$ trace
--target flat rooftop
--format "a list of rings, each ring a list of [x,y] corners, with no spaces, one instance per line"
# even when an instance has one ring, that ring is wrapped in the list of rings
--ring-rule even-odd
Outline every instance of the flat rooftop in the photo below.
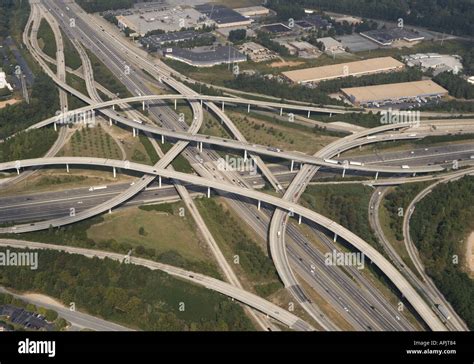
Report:
[[[201,5],[197,5],[195,8],[196,10],[205,15],[218,24],[230,24],[235,23],[244,22],[248,21],[248,19],[234,10],[222,5],[206,4]]]
[[[120,22],[140,34],[143,35],[151,31],[160,29],[166,32],[172,32],[181,30],[181,28],[190,28],[199,27],[203,21],[203,15],[195,9],[189,8],[182,8],[178,6],[173,8],[168,8],[166,7],[161,9],[151,8],[149,10],[136,12],[129,15],[124,15],[117,17]]]
[[[293,82],[298,83],[315,82],[349,76],[355,76],[373,73],[383,72],[397,70],[404,67],[403,63],[391,57],[379,57],[365,60],[318,67],[309,68],[291,71],[283,72],[284,77],[285,76]]]
[[[292,29],[285,25],[281,23],[277,23],[275,24],[271,24],[262,26],[260,29],[262,29],[266,31],[274,34],[290,32],[292,31]]]
[[[416,32],[405,28],[393,28],[391,29],[382,29],[372,30],[359,33],[363,36],[382,45],[391,45],[394,41],[404,39],[402,40],[410,41],[423,40],[425,37]]]
[[[243,62],[247,60],[247,57],[232,46],[222,46],[211,49],[207,47],[199,48],[195,48],[192,50],[184,49],[176,47],[171,49],[170,51],[165,52],[166,57],[177,59],[196,66],[211,66],[217,64],[224,63]]]
[[[407,99],[411,98],[427,96],[443,95],[448,93],[448,91],[431,80],[424,80],[420,81],[409,82],[389,84],[371,86],[348,88],[340,89],[343,93],[352,98],[354,102],[364,103],[365,102],[391,100]]]

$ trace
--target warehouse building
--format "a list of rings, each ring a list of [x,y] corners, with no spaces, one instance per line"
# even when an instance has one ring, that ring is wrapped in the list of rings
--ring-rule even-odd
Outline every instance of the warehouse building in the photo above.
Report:
[[[222,64],[232,64],[247,61],[247,57],[232,46],[221,46],[214,49],[204,49],[200,48],[191,50],[179,48],[169,48],[164,53],[165,57],[179,61],[195,67],[210,67]]]
[[[365,32],[361,32],[360,35],[380,45],[385,46],[390,46],[396,41],[403,40],[409,42],[422,41],[425,37],[414,31],[409,30],[405,28],[393,28],[391,29],[381,29],[373,30]]]
[[[289,81],[300,84],[317,82],[351,76],[360,76],[378,73],[398,71],[404,68],[404,64],[391,57],[379,57],[365,60],[326,66],[309,68],[284,72],[282,73]]]
[[[423,80],[421,81],[407,82],[401,83],[378,85],[362,87],[346,88],[340,90],[353,104],[359,105],[391,103],[406,101],[412,101],[417,99],[447,96],[448,91],[431,80]]]
[[[409,67],[420,67],[424,71],[432,70],[435,76],[440,73],[445,72],[451,72],[457,74],[463,69],[462,58],[457,55],[445,55],[434,53],[427,53],[425,54],[420,53],[404,56],[403,59]]]
[[[303,41],[291,41],[287,43],[289,46],[294,48],[296,53],[298,57],[308,59],[317,58],[322,54],[317,47],[307,42]],[[291,50],[290,53],[292,53]]]
[[[248,18],[253,17],[258,17],[267,16],[270,14],[270,10],[268,8],[261,6],[253,6],[251,7],[247,7],[234,9],[236,12],[243,16]]]
[[[278,58],[278,56],[267,48],[261,45],[254,42],[249,42],[242,44],[239,48],[240,51],[249,57],[251,61],[256,62],[265,62],[274,59]]]
[[[274,24],[270,24],[260,27],[260,30],[277,35],[281,35],[293,32],[291,28],[282,23],[276,23]]]
[[[139,34],[140,36],[144,36],[149,32],[157,30],[161,30],[165,32],[173,32],[181,30],[183,28],[193,28],[195,29],[202,28],[205,24],[206,17],[199,12],[192,8],[184,8],[177,6],[172,8],[168,7],[164,7],[158,10],[136,11],[127,15],[121,15],[117,16],[118,26],[122,29],[128,28]]]
[[[232,9],[222,5],[206,4],[201,5],[197,5],[195,9],[206,16],[210,19],[216,24],[217,28],[221,28],[241,26],[249,26],[254,20],[245,17]]]
[[[317,41],[323,43],[325,52],[332,55],[333,54],[344,53],[345,51],[344,46],[339,42],[333,38],[331,37],[325,37],[321,38],[318,38]]]
[[[140,41],[146,49],[153,51],[159,48],[163,45],[169,43],[175,43],[192,40],[200,36],[201,34],[195,31],[191,30],[176,32],[159,34],[148,36],[141,39]]]

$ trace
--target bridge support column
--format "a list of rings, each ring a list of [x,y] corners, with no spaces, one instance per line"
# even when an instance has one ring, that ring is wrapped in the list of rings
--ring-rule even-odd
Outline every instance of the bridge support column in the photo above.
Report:
[[[136,137],[136,132],[135,128],[132,128],[133,137]]]
[[[113,110],[115,111],[115,105],[112,105]]]
[[[222,105],[222,107],[221,108],[223,112],[225,109],[225,103],[223,100]]]
[[[308,110],[307,118],[310,118],[311,116],[311,112],[312,111]]]
[[[161,135],[161,143],[164,144],[165,140],[165,139],[164,135]]]
[[[159,188],[163,187],[162,186],[162,177],[160,176],[158,176]]]
[[[414,172],[413,175],[413,177],[416,177],[416,172]]]
[[[202,154],[203,148],[203,142],[199,142],[199,150]]]
[[[301,225],[302,221],[302,215],[299,215],[298,222],[299,225]]]
[[[329,117],[332,117],[332,113],[331,114],[330,112]]]
[[[244,150],[244,161],[247,161],[248,157],[247,154],[247,150]]]
[[[109,209],[108,213],[111,214],[112,213],[112,209]]]
[[[346,177],[345,176],[346,169],[344,167],[342,174],[342,178]]]
[[[258,200],[258,207],[257,205],[259,212],[261,208],[261,202],[262,201]]]
[[[248,104],[248,113],[250,113],[250,104]]]
[[[117,168],[113,167],[113,177],[116,178],[116,169]]]
[[[200,100],[201,108],[203,105],[203,99]]]
[[[380,172],[376,172],[375,179],[376,181],[378,179],[379,173]]]
[[[174,102],[174,108],[176,111],[177,107],[177,99],[175,99]]]
[[[54,124],[54,131],[57,131],[57,125],[55,121]]]
[[[291,162],[290,171],[293,172],[294,168],[294,160],[291,160]]]
[[[113,121],[112,123],[112,118],[109,118],[109,126],[113,126],[112,125]]]
[[[208,187],[207,192],[207,198],[210,198],[211,193],[211,189],[212,188]]]
[[[336,241],[338,237],[339,236],[335,233],[334,235],[333,242],[337,242]]]
[[[20,172],[20,168],[15,169],[17,170],[17,173],[19,176]]]
[[[145,101],[143,101],[142,104],[142,109],[144,112],[146,108],[145,105]]]
[[[283,108],[280,108],[280,116],[284,115],[283,114]]]
[[[69,172],[69,164],[66,164],[66,168],[68,174]]]

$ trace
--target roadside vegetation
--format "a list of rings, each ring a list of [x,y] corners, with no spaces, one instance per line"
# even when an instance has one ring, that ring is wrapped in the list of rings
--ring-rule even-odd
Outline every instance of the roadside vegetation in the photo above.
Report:
[[[252,323],[245,315],[241,306],[228,298],[209,290],[172,277],[166,273],[131,264],[124,264],[108,259],[88,258],[83,256],[47,250],[43,250],[39,255],[38,270],[33,271],[27,267],[4,269],[0,272],[0,284],[6,287],[14,287],[18,290],[42,293],[60,300],[67,305],[74,301],[77,308],[90,314],[134,328],[155,331],[191,331],[204,330],[229,331],[254,330]]]
[[[41,72],[36,78],[32,89],[29,106],[24,102],[6,106],[0,110],[0,139],[7,137],[36,123],[55,115],[56,110],[59,110],[59,96],[54,82],[45,74]]]
[[[209,258],[192,222],[189,218],[183,218],[178,215],[180,204],[169,204],[172,214],[158,210],[161,208],[132,208],[115,212],[111,215],[102,215],[70,225],[59,228],[51,228],[47,230],[22,234],[21,238],[30,241],[49,243],[110,251],[127,255],[131,250],[133,255],[171,265],[215,277],[220,279],[220,274],[213,262]],[[2,237],[16,239],[17,235],[5,233]]]
[[[369,187],[357,184],[352,185],[326,185],[308,186],[305,192],[302,196],[302,202],[313,210],[337,222],[346,228],[350,230],[373,246],[378,248],[379,244],[370,228],[368,220],[368,208],[371,195],[373,190]]]
[[[56,60],[57,49],[54,34],[48,22],[43,18],[41,21],[37,34],[39,45],[44,53],[50,57]]]
[[[466,238],[474,229],[474,177],[465,177],[457,181],[439,185],[431,193],[418,203],[412,217],[410,227],[412,239],[419,251],[427,273],[431,276],[438,287],[459,314],[466,322],[470,329],[474,330],[474,282],[466,272],[464,263]]]
[[[194,172],[194,170],[188,160],[181,154],[180,154],[173,160],[172,165],[176,171],[186,173],[190,173]],[[160,144],[162,151],[166,154],[173,146],[174,145],[170,143],[165,141],[165,143],[164,144]]]
[[[313,128],[294,123],[282,121],[277,119],[254,113],[249,114],[245,113],[228,112],[228,114],[235,123],[237,127],[250,143],[254,143],[282,148],[284,150],[297,150],[301,152],[312,154],[336,139],[335,137],[327,135],[329,133],[314,127]]]
[[[0,144],[0,162],[5,162],[9,161],[26,159],[42,157],[54,144],[57,138],[57,133],[51,128],[43,128],[41,129],[37,129],[21,132]]]
[[[95,80],[113,93],[117,95],[118,94],[120,98],[124,98],[132,96],[132,95],[113,72],[106,67],[97,56],[90,51],[86,50],[88,56],[91,62]]]
[[[385,196],[380,205],[379,213],[380,223],[385,235],[399,255],[404,261],[415,273],[417,272],[405,247],[403,232],[403,220],[410,202],[415,198],[417,194],[430,184],[430,182],[424,182],[420,183],[414,183],[404,184],[391,188],[390,190]]]
[[[219,245],[227,259],[234,268],[246,277],[257,293],[265,297],[270,295],[279,290],[282,286],[272,261],[268,255],[249,234],[246,230],[248,226],[243,226],[222,204],[215,199],[203,199],[195,200],[199,210],[209,229]]]

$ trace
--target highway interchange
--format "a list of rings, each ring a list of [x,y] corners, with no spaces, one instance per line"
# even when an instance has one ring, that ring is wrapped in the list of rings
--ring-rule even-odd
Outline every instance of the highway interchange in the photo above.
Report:
[[[42,158],[0,164],[0,170],[17,170],[20,175],[7,180],[7,184],[15,183],[27,173],[22,169],[47,165],[74,166],[101,166],[112,172],[131,169],[144,175],[133,184],[117,184],[100,191],[90,191],[83,189],[1,198],[0,222],[13,221],[29,223],[0,229],[4,232],[22,233],[70,224],[121,206],[182,199],[197,221],[230,285],[241,291],[243,287],[226,261],[194,205],[192,197],[209,194],[208,187],[229,198],[230,205],[263,238],[269,240],[270,253],[281,279],[289,291],[322,330],[340,329],[310,300],[299,282],[301,278],[320,294],[357,330],[414,330],[413,325],[403,315],[400,319],[394,306],[356,270],[351,270],[352,280],[340,269],[330,269],[321,263],[322,255],[289,219],[288,211],[302,217],[330,249],[338,249],[333,241],[316,228],[323,227],[360,250],[387,275],[431,330],[450,330],[406,278],[386,258],[355,234],[331,220],[297,204],[298,199],[316,174],[325,169],[338,174],[360,173],[378,178],[380,173],[387,177],[405,175],[405,179],[415,179],[416,175],[443,172],[451,160],[468,159],[472,152],[473,144],[440,148],[432,153],[426,147],[405,156],[405,152],[353,157],[359,164],[344,163],[344,158],[339,158],[339,163],[333,162],[345,151],[369,144],[395,140],[417,140],[426,136],[473,132],[471,119],[455,121],[441,119],[424,121],[417,129],[404,125],[388,125],[354,133],[333,143],[312,156],[248,143],[225,113],[225,108],[237,104],[273,108],[281,115],[284,110],[338,114],[351,111],[274,102],[264,102],[232,97],[215,97],[199,95],[173,78],[176,73],[160,62],[153,62],[141,56],[124,40],[90,25],[94,22],[83,20],[88,16],[75,5],[43,0],[41,5],[35,2],[24,35],[25,43],[43,68],[48,67],[46,62],[65,65],[60,51],[56,60],[48,59],[38,49],[34,31],[29,36],[28,25],[37,30],[42,15],[53,24],[56,18],[65,34],[72,39],[80,55],[89,97],[82,94],[64,82],[65,67],[58,67],[58,74],[45,70],[58,85],[61,93],[70,92],[90,105],[60,117],[89,110],[99,110],[104,118],[131,128],[134,134],[140,131],[150,137],[161,159],[154,167],[125,161],[105,160],[98,158],[53,157],[65,141],[59,137],[55,148]],[[107,67],[116,72],[134,97],[103,102],[96,90],[101,88],[94,80],[90,64],[80,42],[98,56]],[[261,175],[252,176],[216,171],[213,167],[218,157],[212,146],[227,148],[255,160]],[[224,123],[235,140],[197,134],[202,124],[204,104]],[[188,100],[194,115],[190,126],[182,122],[164,100]],[[201,177],[175,172],[169,164],[182,152]],[[153,95],[142,80],[148,77],[141,69],[154,76],[158,85],[172,87],[179,94]],[[243,298],[238,294],[220,291],[268,315],[270,302],[261,303],[257,297]],[[124,116],[111,108],[141,101],[150,114],[148,118],[129,108]],[[291,314],[283,310],[281,314],[269,316],[297,330],[314,329],[301,321],[281,320],[282,316]],[[170,138],[176,142],[170,151],[164,155],[153,136]],[[266,182],[273,186],[280,197],[276,197],[254,190]],[[275,328],[265,316],[251,313],[262,329]],[[282,159],[284,165],[268,166],[259,156]],[[76,216],[64,216],[63,208],[72,204],[77,208]],[[54,124],[58,119],[54,117],[31,127],[36,128]],[[63,14],[76,17],[76,28],[65,26],[69,18]],[[287,163],[302,165],[299,170],[288,170]],[[457,318],[454,329],[464,329],[462,322]],[[123,72],[125,64],[134,70],[128,74]],[[61,110],[67,110],[66,101],[61,101]],[[62,49],[61,40],[57,40],[58,49]],[[316,262],[317,274],[312,271]],[[434,299],[438,299],[441,294],[437,292]],[[389,178],[393,184],[397,178]],[[146,122],[136,122],[137,118]]]

